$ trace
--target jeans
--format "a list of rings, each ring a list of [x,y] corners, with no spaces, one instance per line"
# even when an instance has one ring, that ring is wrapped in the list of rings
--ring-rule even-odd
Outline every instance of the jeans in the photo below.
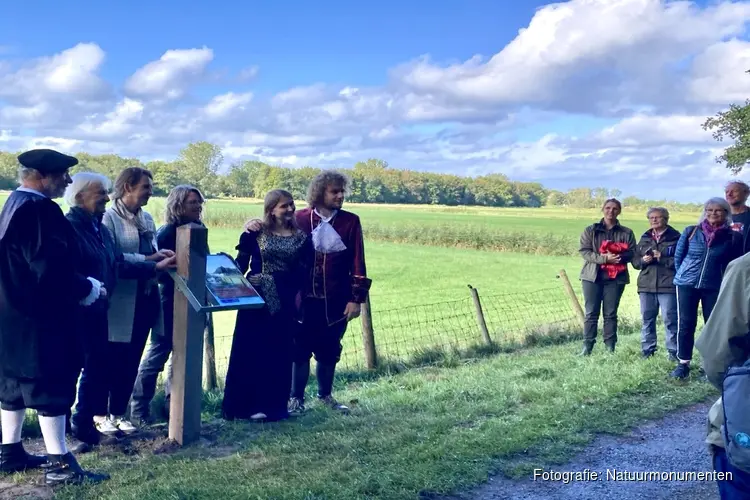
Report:
[[[606,345],[614,345],[617,341],[618,310],[620,301],[626,285],[614,281],[594,282],[582,280],[582,285],[585,304],[585,314],[584,343],[590,346],[594,345],[597,334],[599,316],[601,311],[604,320],[603,331],[603,339]]]
[[[724,449],[719,447],[713,446],[714,453],[713,462],[714,470],[718,473],[731,473],[731,478],[717,479],[717,483],[721,500],[750,500],[750,474],[734,467],[729,461]]]
[[[668,352],[676,354],[677,350],[678,315],[676,294],[668,293],[647,293],[643,292],[639,294],[642,319],[641,344],[643,353],[652,353],[656,351],[657,343],[656,322],[660,307],[665,326],[666,348]]]
[[[688,286],[677,286],[678,316],[678,327],[677,344],[678,350],[677,355],[679,360],[684,361],[691,361],[693,350],[698,317],[698,310],[699,302],[702,306],[704,325],[708,319],[717,301],[719,290],[712,290],[698,289]]]
[[[133,390],[131,405],[131,416],[135,419],[148,419],[150,415],[150,404],[155,394],[158,376],[163,370],[171,354],[173,345],[171,332],[160,335],[152,333],[150,345],[138,369],[138,373]],[[170,363],[165,379],[165,407],[169,408],[172,367]]]

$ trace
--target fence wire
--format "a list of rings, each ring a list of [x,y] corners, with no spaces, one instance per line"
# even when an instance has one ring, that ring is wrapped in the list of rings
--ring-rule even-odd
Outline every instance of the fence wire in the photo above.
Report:
[[[391,309],[378,309],[376,296],[372,304],[372,322],[378,363],[428,364],[442,353],[467,349],[483,345],[483,338],[475,304],[468,287],[463,298]],[[524,293],[483,294],[479,289],[482,314],[493,344],[533,345],[538,339],[567,335],[582,328],[561,284]],[[236,315],[234,311],[214,313],[216,366],[220,388],[222,388],[230,354]],[[358,371],[366,368],[362,324],[359,320],[351,321],[342,342],[343,350],[339,366],[346,370]]]

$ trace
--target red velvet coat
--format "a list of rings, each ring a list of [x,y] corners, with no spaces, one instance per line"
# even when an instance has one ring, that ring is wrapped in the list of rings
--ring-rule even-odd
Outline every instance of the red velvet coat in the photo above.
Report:
[[[348,302],[364,303],[372,281],[367,277],[362,229],[359,217],[355,214],[344,210],[338,210],[331,223],[347,248],[343,251],[326,254],[315,252],[314,262],[311,268],[310,284],[307,297],[322,298],[326,299],[330,321],[341,315]],[[297,225],[310,235],[320,222],[320,217],[309,207],[296,212]]]

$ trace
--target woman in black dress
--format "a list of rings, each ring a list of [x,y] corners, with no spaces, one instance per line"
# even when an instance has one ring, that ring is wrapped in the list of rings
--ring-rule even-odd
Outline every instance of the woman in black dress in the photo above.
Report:
[[[246,232],[241,235],[238,247],[237,264],[266,302],[263,308],[238,311],[224,392],[223,415],[226,420],[243,419],[273,421],[288,418],[287,405],[291,383],[294,329],[299,327],[301,298],[304,294],[303,289],[309,281],[309,266],[313,263],[314,251],[310,237],[297,227],[295,220],[295,207],[292,195],[284,190],[273,190],[266,195],[264,203],[264,218],[262,228],[257,232]]]

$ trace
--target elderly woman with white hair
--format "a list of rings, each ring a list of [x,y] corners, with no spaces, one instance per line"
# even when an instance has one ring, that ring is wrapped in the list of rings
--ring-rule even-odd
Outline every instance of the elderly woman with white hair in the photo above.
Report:
[[[81,308],[80,315],[83,327],[84,368],[79,382],[77,404],[71,420],[73,435],[87,445],[96,444],[99,440],[97,429],[103,425],[109,414],[110,396],[124,392],[128,395],[132,386],[128,387],[117,365],[119,357],[119,344],[109,342],[108,310],[110,297],[116,286],[117,278],[144,279],[154,278],[160,271],[174,266],[174,257],[157,262],[127,262],[118,248],[108,228],[101,223],[109,198],[108,194],[111,184],[107,177],[90,171],[74,174],[63,198],[70,209],[66,216],[74,228],[82,257],[80,271],[104,283],[109,295],[100,299],[89,307]]]
[[[681,235],[675,250],[674,262],[676,271],[674,280],[678,305],[677,366],[671,373],[671,377],[683,379],[689,375],[696,330],[699,303],[702,307],[704,322],[707,322],[716,303],[723,276],[728,264],[736,258],[742,255],[742,234],[731,230],[731,208],[725,199],[716,197],[709,199],[704,205],[704,209],[697,225],[688,226]]]

